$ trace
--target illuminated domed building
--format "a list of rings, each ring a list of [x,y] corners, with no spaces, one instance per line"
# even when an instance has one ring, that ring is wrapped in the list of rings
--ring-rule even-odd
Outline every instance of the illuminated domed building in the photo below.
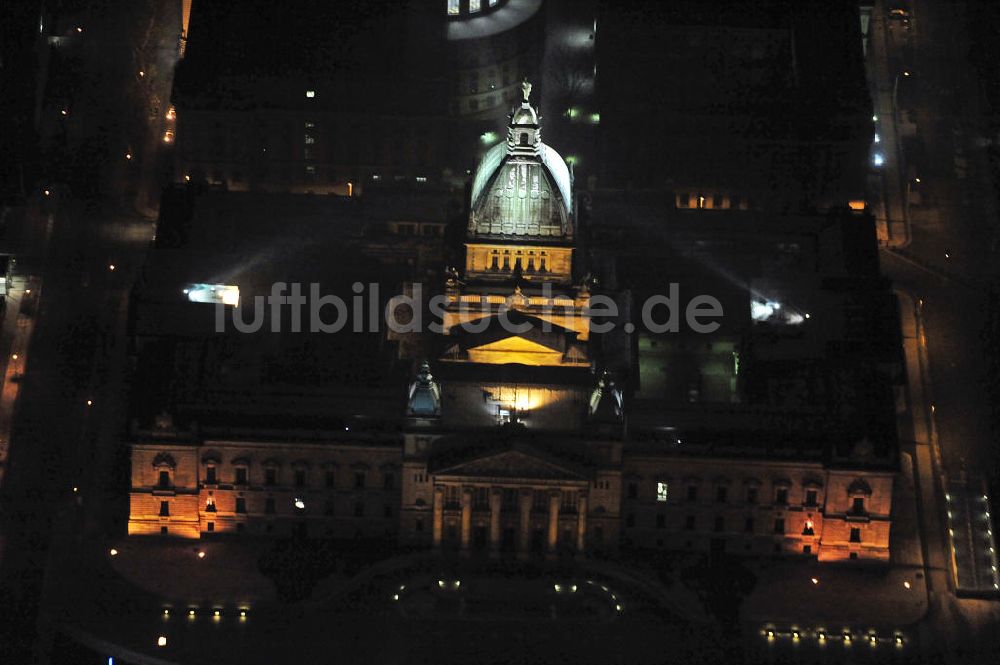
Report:
[[[878,265],[860,253],[832,251],[841,243],[868,244],[857,219],[794,218],[795,250],[816,260],[780,264],[783,272],[802,276],[793,284],[775,281],[769,250],[790,231],[773,220],[751,216],[707,222],[676,212],[672,199],[624,192],[575,194],[572,173],[561,155],[542,141],[540,121],[527,82],[509,117],[506,140],[488,149],[472,177],[462,267],[449,268],[436,304],[440,330],[382,336],[363,347],[357,333],[328,342],[337,359],[298,360],[305,351],[290,349],[288,371],[274,359],[279,338],[232,337],[218,351],[218,338],[171,343],[178,369],[206,383],[188,386],[166,408],[181,418],[133,428],[130,533],[200,538],[219,533],[389,538],[410,546],[527,555],[613,550],[621,544],[652,548],[887,561],[895,459],[893,431],[875,421],[887,412],[878,400],[885,386],[844,340],[855,332],[854,319],[841,317],[878,293]],[[654,271],[666,268],[715,275],[690,248],[720,240],[711,260],[746,272],[750,289],[731,280],[712,282],[731,313],[719,334],[655,335],[637,326],[639,306],[613,286],[613,260],[622,274],[639,271],[663,293]],[[803,402],[809,380],[822,387],[857,380],[850,390],[871,386],[873,398],[820,407]],[[269,364],[259,375],[291,381],[302,375],[331,376],[306,390],[304,381],[282,392],[266,381],[252,387],[247,365],[263,356]],[[331,218],[309,209],[301,212],[346,253],[366,249],[364,233],[354,241],[330,228]],[[599,299],[624,306],[613,331],[596,327]],[[284,280],[310,266],[335,267],[339,261],[304,262],[292,252],[275,277]],[[376,392],[372,382],[350,383],[372,374],[382,352],[397,369]],[[135,329],[163,331],[172,322],[143,323],[153,308],[139,302]],[[795,289],[818,275],[832,277],[805,291]],[[286,216],[277,232],[286,238],[288,225],[305,225]],[[783,314],[761,318],[760,297],[769,308]],[[230,414],[228,426],[211,424]]]

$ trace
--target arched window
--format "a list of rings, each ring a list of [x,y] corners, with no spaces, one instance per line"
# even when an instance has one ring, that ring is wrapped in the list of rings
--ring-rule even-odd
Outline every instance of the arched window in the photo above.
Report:
[[[528,144],[528,134],[526,133],[521,133],[520,135],[519,142],[521,146],[527,146]]]

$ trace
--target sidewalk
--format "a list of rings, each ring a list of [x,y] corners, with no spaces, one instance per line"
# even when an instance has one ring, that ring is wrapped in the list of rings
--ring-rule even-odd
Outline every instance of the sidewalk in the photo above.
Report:
[[[0,336],[0,368],[2,368],[2,387],[0,387],[0,486],[3,485],[9,454],[12,418],[20,391],[20,380],[24,372],[28,355],[28,349],[35,322],[36,311],[41,287],[38,278],[18,276],[13,278],[6,299],[6,304]]]
[[[887,9],[884,0],[876,0],[871,20],[871,49],[868,55],[866,68],[872,97],[875,130],[880,140],[877,147],[884,157],[884,163],[881,168],[881,189],[876,214],[880,243],[893,248],[907,247],[911,240],[904,182],[907,176],[902,146],[896,95],[897,78],[892,75],[889,63],[889,30],[887,24]]]

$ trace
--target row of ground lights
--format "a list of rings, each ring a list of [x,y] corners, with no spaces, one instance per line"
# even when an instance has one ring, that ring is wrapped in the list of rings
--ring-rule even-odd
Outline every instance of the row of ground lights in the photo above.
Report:
[[[213,621],[217,622],[221,621],[223,614],[222,608],[212,608],[211,613]],[[199,608],[190,607],[186,610],[186,616],[191,621],[195,620],[198,614]],[[248,615],[249,609],[244,607],[238,609],[238,618],[241,623],[246,622]],[[175,612],[174,608],[166,607],[162,609],[162,616],[164,620],[168,620]],[[166,647],[168,643],[168,637],[162,634],[157,637],[156,643],[158,647]],[[185,612],[184,610],[176,610],[178,612]]]
[[[611,600],[615,605],[615,610],[620,613],[623,612],[623,605],[615,593],[609,590],[606,585],[599,585],[592,580],[586,580],[586,584],[592,586],[598,586],[604,592],[608,594]],[[560,584],[556,583],[553,590],[558,594],[565,592],[570,593],[576,593],[578,589],[577,584]]]
[[[162,611],[162,615],[165,620],[171,618],[176,613],[183,613],[190,620],[196,619],[200,612],[200,607],[189,607],[185,609],[181,608],[177,609],[169,607],[164,607]],[[221,620],[223,616],[223,608],[219,607],[208,609],[213,620]],[[249,608],[245,607],[240,607],[237,611],[238,620],[242,622],[246,621],[249,613]]]
[[[847,647],[858,639],[866,641],[872,646],[876,646],[882,639],[876,632],[872,631],[866,634],[855,635],[851,630],[845,630],[839,633],[831,633],[823,629],[817,629],[811,633],[819,644],[824,644],[830,641],[840,641]],[[779,631],[773,627],[766,627],[762,630],[762,634],[770,643],[781,637],[790,637],[793,643],[799,643],[808,632],[797,628],[793,628],[786,631]],[[898,647],[903,647],[905,639],[902,633],[897,631],[892,637],[892,642]]]

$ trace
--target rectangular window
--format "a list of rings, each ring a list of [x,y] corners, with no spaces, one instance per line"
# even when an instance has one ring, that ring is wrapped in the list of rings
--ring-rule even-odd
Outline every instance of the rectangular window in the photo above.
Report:
[[[806,491],[805,500],[805,505],[810,506],[817,506],[817,490],[811,489]]]
[[[214,532],[214,522],[208,522],[207,525],[207,531],[210,532]]]
[[[161,501],[160,503],[159,516],[166,517],[170,515],[169,506],[169,501]]]
[[[746,496],[746,502],[749,504],[756,504],[758,500],[758,488],[755,486],[747,487]]]
[[[277,484],[277,472],[276,468],[270,467],[265,469],[265,485],[272,486]]]
[[[716,516],[714,522],[714,532],[720,532],[724,531],[724,516]]]
[[[332,470],[327,470],[325,473],[325,486],[328,488],[333,488],[335,485],[335,472]]]
[[[775,503],[781,505],[786,505],[788,502],[788,488],[777,488],[775,495]]]
[[[294,473],[294,482],[296,487],[305,487],[306,483],[306,473],[304,469],[296,469]]]
[[[244,467],[237,467],[235,470],[235,484],[240,485],[247,485],[247,469]]]
[[[275,499],[272,497],[267,497],[265,501],[265,514],[273,514],[276,512],[275,507]]]
[[[324,514],[327,516],[333,516],[335,511],[334,510],[335,506],[332,500],[326,500],[324,508]]]
[[[206,484],[217,484],[216,466],[208,466],[206,469]]]
[[[383,515],[386,519],[392,518],[393,514],[393,510],[391,504],[384,504]]]
[[[693,485],[689,485],[687,488],[687,501],[696,501],[697,499],[698,490],[697,486]]]
[[[235,513],[246,514],[246,499],[242,497],[237,497],[235,505]]]
[[[718,486],[716,489],[716,502],[720,503],[724,503],[727,501],[728,489],[726,486]]]
[[[460,6],[460,0],[448,0],[447,9],[447,14],[453,16],[459,14]]]
[[[169,471],[161,470],[158,475],[158,486],[161,488],[170,488],[170,475]]]
[[[355,489],[364,489],[365,487],[366,474],[362,471],[355,472],[354,481],[354,485]]]
[[[638,488],[636,482],[629,482],[627,486],[627,498],[632,499],[637,498],[637,492]]]
[[[668,499],[668,482],[657,482],[657,493],[656,498],[658,502],[666,502]]]
[[[394,473],[390,472],[385,472],[383,480],[383,489],[388,490],[393,490],[395,485],[395,480]]]
[[[656,514],[656,528],[662,529],[666,527],[666,520],[664,514]]]
[[[363,517],[365,512],[365,507],[363,502],[356,502],[354,506],[354,517]]]
[[[777,518],[774,522],[774,534],[785,534],[785,520],[782,518]]]
[[[695,528],[695,519],[696,519],[694,515],[687,515],[685,519],[685,524],[684,528],[688,531],[693,531]]]
[[[861,543],[861,529],[856,527],[852,527],[850,531],[850,542],[855,543]]]
[[[857,514],[864,514],[865,510],[865,499],[862,497],[854,497],[852,505],[852,513]]]
[[[415,520],[415,531],[418,532],[422,532],[424,527],[424,522],[422,518],[419,518]]]
[[[746,517],[744,525],[744,533],[753,533],[755,528],[755,523],[754,518],[750,517]]]
[[[469,0],[469,9],[470,13],[475,13],[481,11],[481,0]]]

